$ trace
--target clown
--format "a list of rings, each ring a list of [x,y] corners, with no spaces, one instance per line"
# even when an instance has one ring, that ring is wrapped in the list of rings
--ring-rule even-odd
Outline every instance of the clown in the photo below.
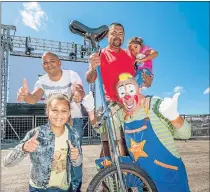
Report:
[[[123,125],[124,134],[129,155],[134,162],[147,172],[154,182],[158,191],[161,192],[189,192],[188,179],[184,164],[175,147],[174,138],[181,139],[188,139],[191,135],[191,127],[179,114],[177,110],[179,93],[177,93],[171,98],[166,98],[163,100],[152,97],[146,97],[141,94],[141,90],[138,85],[133,76],[127,73],[124,73],[119,76],[119,80],[116,86],[119,100],[123,107],[115,114],[113,122],[115,126],[120,128]]]

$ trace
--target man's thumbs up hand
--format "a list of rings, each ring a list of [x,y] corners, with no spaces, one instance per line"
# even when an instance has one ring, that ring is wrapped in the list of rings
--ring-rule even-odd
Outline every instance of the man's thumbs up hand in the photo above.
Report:
[[[17,93],[17,100],[20,102],[24,101],[29,92],[27,81],[25,78],[23,81],[23,87],[20,88]]]

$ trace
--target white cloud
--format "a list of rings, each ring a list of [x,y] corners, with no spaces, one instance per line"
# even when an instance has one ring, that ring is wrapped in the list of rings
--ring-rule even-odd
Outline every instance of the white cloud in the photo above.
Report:
[[[184,88],[180,86],[176,86],[173,91],[175,92],[173,93],[180,93],[184,92]]]
[[[202,93],[205,94],[209,94],[210,92],[210,87],[209,87]]]
[[[20,11],[21,16],[22,18],[22,22],[27,26],[37,31],[39,31],[40,28],[44,26],[46,26],[47,20],[48,22],[48,17],[46,13],[42,10],[40,4],[36,2],[31,2],[27,3],[23,3],[24,10]]]

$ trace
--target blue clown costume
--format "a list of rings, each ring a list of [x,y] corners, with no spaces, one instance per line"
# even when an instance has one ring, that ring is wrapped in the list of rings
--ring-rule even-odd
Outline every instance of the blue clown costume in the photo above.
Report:
[[[152,179],[155,184],[158,191],[161,192],[189,192],[189,189],[187,175],[183,161],[179,158],[173,155],[162,143],[157,136],[152,127],[152,125],[148,116],[148,108],[145,111],[145,118],[143,119],[133,121],[128,123],[124,123],[124,130],[126,143],[131,159],[139,166],[148,173],[148,174]],[[147,105],[150,101],[150,98],[147,98],[146,101]]]
[[[125,114],[122,109],[118,111],[115,115],[114,122],[117,118],[118,124],[123,125],[125,139],[130,159],[150,176],[155,184],[158,192],[190,192],[186,170],[183,162],[174,148],[168,148],[163,139],[158,131],[162,129],[167,129],[167,132],[161,133],[171,137],[170,138],[171,141],[173,137],[186,139],[190,137],[189,133],[191,129],[190,125],[185,121],[183,126],[178,130],[174,133],[174,129],[172,124],[167,119],[163,117],[159,111],[159,106],[162,101],[161,99],[155,99],[151,97],[146,97],[145,102],[145,106],[140,113],[137,113],[134,117],[130,117],[126,120],[124,117]],[[104,168],[103,163],[106,162],[106,166],[111,165],[111,160],[108,156],[95,161],[99,169]],[[121,158],[122,162],[129,163],[128,158]],[[156,126],[153,122],[158,120],[161,122]],[[126,182],[126,185],[129,186],[129,183]],[[140,188],[138,191],[142,191]]]

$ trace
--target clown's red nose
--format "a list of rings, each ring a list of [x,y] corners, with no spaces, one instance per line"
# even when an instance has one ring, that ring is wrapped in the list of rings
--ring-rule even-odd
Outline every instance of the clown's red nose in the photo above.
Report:
[[[130,95],[126,95],[124,98],[127,100],[131,98],[131,96]]]

